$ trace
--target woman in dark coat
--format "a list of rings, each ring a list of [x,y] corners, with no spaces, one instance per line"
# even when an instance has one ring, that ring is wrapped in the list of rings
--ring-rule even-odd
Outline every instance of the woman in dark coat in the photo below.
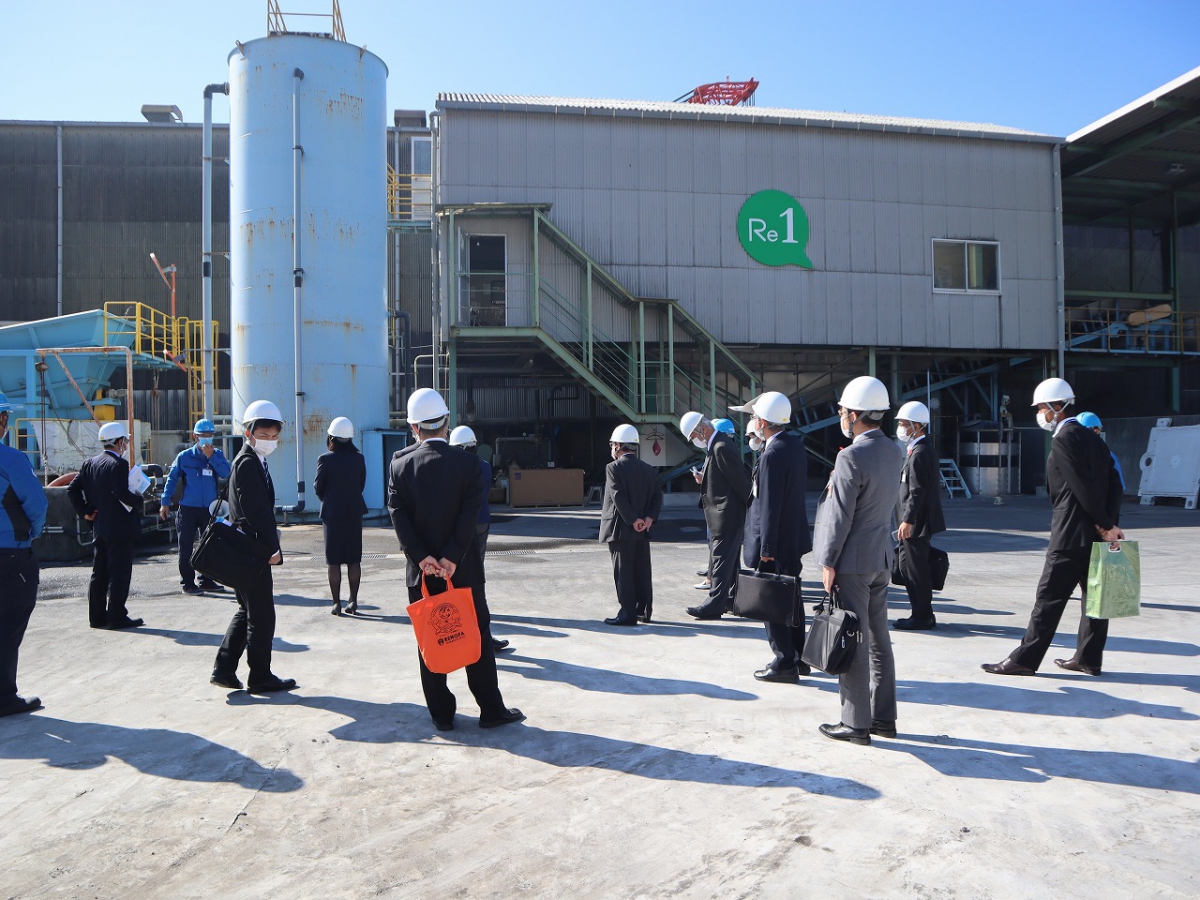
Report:
[[[356,613],[361,571],[363,518],[367,510],[363,497],[366,477],[365,459],[353,443],[354,427],[348,418],[338,416],[329,426],[327,444],[329,451],[319,457],[314,482],[314,490],[321,502],[320,516],[324,527],[325,550],[329,582],[333,600],[332,615],[341,616],[341,566],[346,565],[350,594],[346,612],[352,615]]]

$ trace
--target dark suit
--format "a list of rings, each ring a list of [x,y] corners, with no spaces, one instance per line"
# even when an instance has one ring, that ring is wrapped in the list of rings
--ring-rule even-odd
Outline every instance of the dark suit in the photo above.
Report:
[[[781,433],[772,437],[763,449],[754,474],[753,495],[746,521],[745,563],[749,568],[757,567],[764,556],[773,558],[773,563],[762,564],[765,570],[798,577],[802,570],[802,557],[812,549],[806,505],[807,459],[802,437]],[[779,669],[795,668],[799,663],[805,633],[803,623],[794,628],[781,623],[766,623],[766,630],[775,658],[772,667]]]
[[[313,490],[321,501],[320,517],[324,525],[326,563],[333,566],[361,564],[362,554],[362,522],[367,509],[363,496],[366,479],[366,469],[364,456],[349,444],[342,448],[327,452],[318,458]]]
[[[1118,523],[1122,492],[1108,449],[1101,437],[1069,418],[1055,432],[1046,466],[1047,487],[1053,506],[1049,545],[1030,620],[1021,645],[1010,657],[1017,665],[1037,670],[1051,643],[1067,603],[1076,585],[1085,591],[1092,545],[1099,540],[1096,526],[1109,530]],[[1081,613],[1075,658],[1089,668],[1100,670],[1109,621],[1089,618]]]
[[[247,591],[235,591],[238,605],[217,654],[213,674],[218,677],[234,675],[244,651],[249,668],[247,683],[250,687],[271,682],[275,676],[271,670],[272,646],[276,623],[271,566],[266,566],[255,585]],[[275,513],[275,493],[269,473],[260,458],[247,441],[233,460],[228,485],[229,518],[239,528],[275,553],[280,549]]]
[[[705,612],[722,613],[731,608],[736,589],[739,551],[742,543],[747,510],[751,491],[751,481],[735,442],[729,435],[717,432],[709,447],[701,484],[701,502],[709,532],[710,558],[709,571],[711,586],[708,600],[703,608]]]
[[[937,449],[928,437],[908,445],[901,480],[898,502],[898,521],[912,524],[914,531],[911,537],[900,542],[901,572],[905,580],[913,619],[924,622],[932,619],[932,579],[929,560],[930,540],[933,535],[946,530],[941,504]]]
[[[457,566],[452,581],[456,588],[471,588],[482,640],[480,660],[466,667],[467,683],[480,709],[481,719],[501,717],[507,712],[498,684],[486,594],[483,562],[475,546],[476,525],[484,489],[478,457],[438,439],[424,441],[395,454],[390,466],[387,503],[394,528],[407,561],[406,578],[410,602],[421,599],[421,559],[447,559]],[[448,687],[446,674],[432,673],[420,658],[420,674],[427,706],[435,723],[451,722],[456,710],[456,699]],[[431,577],[426,580],[431,595],[445,590],[445,581]]]
[[[657,484],[656,470],[632,453],[628,453],[607,464],[605,489],[603,497],[599,540],[609,546],[620,610],[616,618],[623,622],[635,622],[638,615],[648,616],[652,613],[653,597],[651,558],[648,531],[636,532],[632,523],[643,518],[658,519],[662,504],[662,494]]]
[[[94,559],[88,594],[90,623],[93,627],[120,624],[129,618],[126,606],[132,571],[134,542],[139,532],[144,503],[143,498],[128,489],[129,465],[126,459],[111,451],[107,451],[84,461],[78,474],[68,488],[68,496],[75,510],[81,517],[96,513],[92,526],[94,537]]]

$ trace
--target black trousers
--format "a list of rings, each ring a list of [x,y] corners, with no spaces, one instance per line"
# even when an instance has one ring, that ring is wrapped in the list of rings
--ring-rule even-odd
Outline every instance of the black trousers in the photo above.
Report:
[[[800,655],[804,646],[805,634],[804,624],[792,627],[782,623],[765,623],[769,644],[774,654],[774,659],[770,667],[779,670],[797,667],[801,663]],[[802,565],[794,572],[784,572],[781,574],[794,575],[799,581]]]
[[[90,624],[97,627],[120,623],[128,618],[126,603],[131,579],[133,560],[133,539],[105,540],[97,537],[94,543],[94,556],[93,569],[89,584],[89,614]]]
[[[39,580],[39,564],[30,549],[0,549],[0,708],[11,704],[17,695],[17,680],[18,651],[36,602]]]
[[[1043,572],[1037,588],[1035,603],[1025,635],[1018,649],[1010,657],[1016,664],[1036,670],[1041,664],[1050,646],[1067,603],[1077,585],[1085,592],[1081,612],[1075,658],[1086,666],[1098,669],[1102,667],[1103,648],[1106,642],[1109,622],[1105,619],[1091,619],[1086,616],[1086,585],[1091,551],[1089,547],[1047,551]]]
[[[507,711],[498,684],[495,656],[491,641],[490,612],[487,603],[485,585],[471,587],[476,615],[481,635],[481,655],[479,661],[465,667],[468,686],[480,710],[481,719],[495,718]],[[449,689],[446,674],[429,671],[418,650],[421,682],[427,706],[434,722],[449,722],[456,713],[456,697]],[[432,577],[426,579],[431,595],[446,590],[444,581]],[[423,597],[418,584],[408,588],[410,602],[415,602]]]
[[[932,578],[929,559],[930,537],[914,537],[900,542],[901,546],[901,572],[906,582],[906,588],[914,620],[925,621],[933,618],[932,603]]]
[[[180,505],[177,511],[176,519],[179,547],[179,556],[178,567],[182,585],[195,584],[196,573],[190,562],[194,544],[198,536],[208,524],[210,516],[207,508],[184,506]]]
[[[244,592],[238,589],[235,593],[239,608],[233,616],[217,654],[213,671],[213,675],[226,676],[234,674],[244,652],[249,666],[248,687],[271,681],[272,646],[276,624],[276,613],[273,598],[273,580],[271,567],[267,566],[252,589]]]
[[[609,542],[615,585],[620,608],[617,618],[623,621],[636,620],[637,615],[651,615],[653,606],[653,593],[650,543],[648,539],[620,539]]]
[[[737,579],[743,539],[743,530],[739,529],[735,532],[726,531],[721,537],[712,536],[709,543],[710,551],[709,573],[711,580],[711,587],[706,608],[714,612],[726,612],[732,608],[737,586]]]
[[[485,563],[487,548],[488,538],[490,531],[490,523],[476,524],[476,541],[481,561]]]

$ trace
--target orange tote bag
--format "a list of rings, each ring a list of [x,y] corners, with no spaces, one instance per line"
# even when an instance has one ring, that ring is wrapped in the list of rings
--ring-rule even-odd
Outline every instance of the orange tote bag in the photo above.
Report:
[[[407,612],[413,625],[417,642],[426,667],[432,672],[446,674],[476,662],[481,658],[481,636],[476,615],[471,588],[454,588],[450,579],[446,580],[447,589],[441,593],[430,596],[424,575],[422,577],[422,599],[407,606]]]

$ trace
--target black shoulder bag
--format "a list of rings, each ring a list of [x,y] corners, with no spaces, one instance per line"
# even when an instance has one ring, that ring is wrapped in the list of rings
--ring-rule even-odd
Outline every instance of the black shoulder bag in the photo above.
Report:
[[[239,591],[248,591],[257,583],[273,552],[256,539],[238,529],[236,522],[213,516],[192,553],[191,561],[192,567],[206,577]],[[227,484],[219,499],[224,500],[228,490]]]
[[[801,655],[802,661],[831,675],[840,675],[849,669],[861,638],[860,622],[856,614],[842,606],[836,586],[823,599],[817,608],[808,632]]]
[[[732,610],[735,615],[764,622],[779,623],[794,627],[802,627],[804,623],[800,578],[762,571],[761,564],[754,569],[740,569],[737,578],[737,588]]]

